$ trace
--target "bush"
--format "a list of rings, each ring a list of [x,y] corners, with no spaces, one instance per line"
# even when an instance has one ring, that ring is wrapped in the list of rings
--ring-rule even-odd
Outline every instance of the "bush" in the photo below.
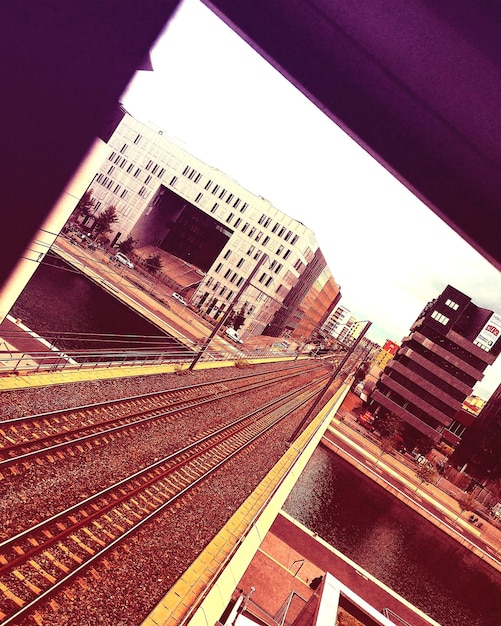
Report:
[[[248,360],[244,359],[237,359],[234,364],[236,368],[245,368],[252,367],[252,365]]]

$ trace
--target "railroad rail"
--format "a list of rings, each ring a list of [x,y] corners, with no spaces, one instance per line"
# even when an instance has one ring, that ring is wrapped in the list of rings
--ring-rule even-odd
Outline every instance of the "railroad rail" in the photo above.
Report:
[[[237,394],[260,389],[276,382],[277,371],[282,371],[281,381],[306,373],[325,371],[325,365],[309,364],[250,374],[140,395],[40,414],[9,419],[0,421],[0,472],[14,465],[31,461],[49,455],[54,456],[71,447],[87,445],[144,425],[155,420],[173,418],[181,412]]]
[[[178,450],[142,469],[0,543],[0,626],[19,623],[20,618],[35,610],[38,605],[48,600],[60,589],[128,538],[141,527],[154,519],[195,486],[269,432],[320,392],[325,384],[322,376],[259,407],[207,433]]]

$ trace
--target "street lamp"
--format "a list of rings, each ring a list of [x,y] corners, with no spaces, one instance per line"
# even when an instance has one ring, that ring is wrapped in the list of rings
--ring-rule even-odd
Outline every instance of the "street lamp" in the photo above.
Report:
[[[315,401],[294,431],[287,442],[290,445],[299,434],[306,423],[324,396],[331,385],[334,381],[345,364],[369,329],[373,322],[367,320],[362,331],[353,344],[349,348],[345,354],[345,356],[337,366],[329,378],[324,388],[318,396]]]

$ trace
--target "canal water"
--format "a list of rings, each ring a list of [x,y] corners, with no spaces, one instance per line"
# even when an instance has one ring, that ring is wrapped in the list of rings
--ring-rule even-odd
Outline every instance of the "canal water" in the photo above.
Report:
[[[344,461],[323,447],[319,447],[310,461],[284,507],[287,512],[444,626],[501,626],[501,575],[496,572]],[[89,348],[88,335],[113,333],[119,335],[162,336],[161,332],[82,275],[73,271],[68,265],[58,261],[55,266],[41,265],[11,311],[12,315],[43,336],[63,342],[62,348],[67,350],[67,339],[62,338],[63,331],[75,333],[78,342],[70,341],[70,347]]]
[[[56,256],[48,255],[46,263],[40,265],[11,310],[11,315],[62,350],[80,361],[78,351],[91,351],[102,350],[115,351],[139,349],[178,353],[186,352],[181,344],[132,310]]]
[[[332,452],[321,446],[315,452],[285,504],[284,509],[292,516],[413,604],[444,626],[497,626],[501,624],[501,575],[467,550]]]

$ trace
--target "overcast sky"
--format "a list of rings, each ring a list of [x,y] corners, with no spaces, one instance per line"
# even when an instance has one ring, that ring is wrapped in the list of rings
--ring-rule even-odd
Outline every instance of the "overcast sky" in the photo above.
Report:
[[[450,284],[470,296],[475,304],[501,313],[501,274],[435,215],[198,0],[185,0],[152,50],[153,72],[138,72],[122,99],[126,109],[138,119],[158,125],[193,155],[229,175],[254,194],[267,198],[273,205],[313,230],[336,281],[341,285],[343,304],[359,319],[369,319],[374,323],[368,336],[381,343],[387,338],[399,342],[428,301],[438,296],[446,285]],[[484,380],[476,386],[475,392],[486,399],[501,381],[501,360],[495,365],[486,369]]]

